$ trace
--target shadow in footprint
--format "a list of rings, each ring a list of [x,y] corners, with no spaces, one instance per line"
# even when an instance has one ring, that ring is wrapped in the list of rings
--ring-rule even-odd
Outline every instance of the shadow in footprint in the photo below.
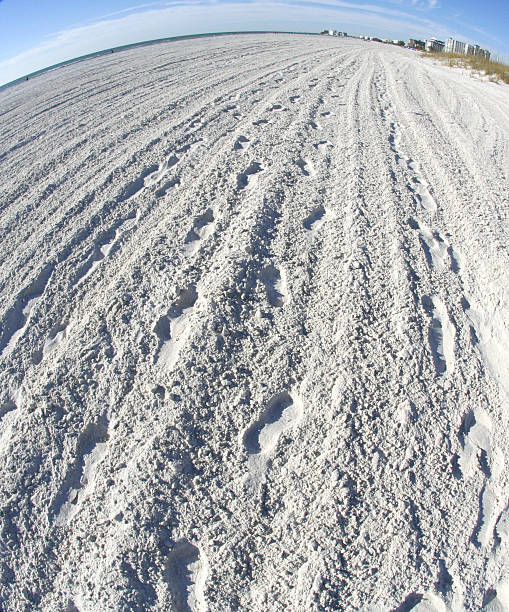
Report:
[[[309,231],[316,231],[323,223],[323,218],[325,214],[325,209],[322,204],[313,209],[308,217],[304,220],[303,224],[305,229]]]
[[[161,344],[162,343],[169,341],[171,337],[170,328],[170,319],[166,315],[162,315],[158,320],[154,326],[153,331],[158,338]]]
[[[454,368],[455,358],[454,352],[455,334],[455,329],[450,320],[444,304],[437,296],[423,296],[421,299],[423,305],[431,319],[428,331],[428,339],[437,376],[442,376],[447,373],[451,374]]]
[[[179,296],[171,307],[168,312],[168,316],[172,319],[182,316],[185,310],[194,306],[195,303],[198,298],[198,294],[194,285],[193,285],[188,288],[183,290],[182,291]]]
[[[178,612],[191,612],[196,609],[196,602],[195,587],[196,579],[200,569],[200,553],[199,549],[188,541],[184,539],[178,542],[168,556],[165,568],[165,576],[168,587],[172,597],[173,609]]]
[[[145,185],[145,178],[154,173],[158,170],[158,165],[153,165],[144,169],[137,179],[128,183],[122,190],[117,199],[117,203],[121,203],[135,196]]]
[[[294,424],[300,417],[299,405],[295,403],[292,397],[286,390],[275,395],[271,400],[264,411],[256,421],[246,430],[243,440],[246,449],[249,454],[267,453],[275,447],[282,432]]]
[[[246,148],[248,142],[249,144],[249,139],[242,135],[240,135],[234,145],[234,150],[242,150]]]
[[[203,230],[212,224],[214,220],[214,216],[212,211],[209,207],[206,212],[201,215],[197,216],[195,220],[192,228],[189,232],[185,240],[186,244],[194,241],[203,238]]]
[[[237,185],[238,189],[244,189],[248,186],[252,176],[264,170],[260,163],[255,161],[256,162],[251,163],[249,167],[243,172],[238,175],[237,180]]]
[[[268,265],[260,273],[260,279],[263,283],[265,287],[268,300],[271,305],[277,307],[282,307],[286,301],[286,297],[280,272],[274,265]]]
[[[441,375],[446,372],[446,364],[443,347],[443,329],[441,320],[437,317],[433,316],[428,334],[429,338],[429,343],[432,351],[435,367],[438,374]]]
[[[154,358],[154,363],[159,363],[164,364],[169,368],[173,367],[178,358],[181,346],[186,341],[188,334],[188,317],[198,298],[198,294],[194,285],[182,291],[166,314],[161,316],[154,325],[153,332],[157,338],[157,349]]]
[[[321,141],[313,145],[315,149],[317,149],[322,155],[326,155],[328,149],[333,147],[333,144],[329,141]]]
[[[406,597],[402,604],[401,604],[396,608],[391,611],[393,612],[409,612],[421,602],[423,598],[423,595],[416,593],[412,593]]]
[[[155,197],[158,198],[165,196],[168,191],[176,187],[180,184],[180,182],[178,178],[172,178],[164,183],[162,186],[155,191]]]
[[[309,160],[304,159],[300,158],[296,163],[301,170],[304,175],[307,176],[314,176],[316,173],[312,164]]]
[[[184,251],[189,255],[193,254],[199,247],[199,242],[209,237],[214,231],[214,215],[212,209],[208,208],[206,212],[196,217],[192,227],[189,231],[184,242]]]

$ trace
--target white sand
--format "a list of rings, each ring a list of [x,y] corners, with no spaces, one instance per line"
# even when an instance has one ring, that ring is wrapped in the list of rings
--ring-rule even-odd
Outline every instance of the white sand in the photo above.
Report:
[[[296,610],[507,610],[509,605],[509,406],[508,255],[509,89],[427,62],[411,52],[374,43],[306,36],[248,35],[167,43],[108,55],[61,68],[0,92],[0,314],[1,610],[165,610]]]

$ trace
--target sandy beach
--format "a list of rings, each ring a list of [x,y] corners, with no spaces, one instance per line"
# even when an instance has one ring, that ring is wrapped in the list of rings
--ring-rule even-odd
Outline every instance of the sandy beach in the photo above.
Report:
[[[323,36],[260,34],[184,40],[131,49],[60,67],[0,92],[0,609],[87,612],[122,610],[229,611],[509,611],[509,222],[509,88],[434,63],[409,50],[372,42]]]

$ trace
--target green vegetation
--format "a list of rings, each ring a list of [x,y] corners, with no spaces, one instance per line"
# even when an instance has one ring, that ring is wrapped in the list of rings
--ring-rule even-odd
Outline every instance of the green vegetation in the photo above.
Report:
[[[425,52],[424,57],[431,57],[439,60],[450,66],[470,67],[475,71],[489,76],[491,81],[497,82],[501,80],[505,83],[509,84],[509,65],[491,59],[487,59],[483,57],[463,54],[436,52]]]

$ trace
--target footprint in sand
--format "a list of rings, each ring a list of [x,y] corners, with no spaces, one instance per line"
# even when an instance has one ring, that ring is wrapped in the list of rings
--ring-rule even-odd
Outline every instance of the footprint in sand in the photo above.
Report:
[[[250,140],[246,137],[242,135],[240,135],[237,139],[234,145],[234,150],[244,150],[248,147]]]
[[[201,241],[206,239],[213,233],[215,228],[213,211],[209,208],[202,214],[196,217],[191,228],[186,237],[184,247],[185,254],[189,256],[195,253],[198,249]]]
[[[245,431],[242,438],[243,444],[248,454],[248,475],[245,484],[250,488],[255,489],[264,482],[267,468],[272,455],[276,448],[279,438],[283,432],[295,426],[300,420],[303,414],[302,404],[299,397],[284,391],[273,396],[262,413]]]
[[[326,155],[329,149],[333,147],[333,144],[329,141],[321,141],[313,145],[315,149],[317,149],[322,155]]]
[[[8,309],[2,321],[0,341],[0,350],[3,357],[9,355],[20,338],[28,328],[32,312],[37,303],[42,296],[53,273],[55,265],[51,263],[46,265],[29,285],[18,294],[12,307]]]
[[[51,328],[42,348],[34,352],[32,356],[32,360],[35,365],[37,365],[46,357],[58,346],[64,341],[67,333],[67,320],[65,320]]]
[[[445,304],[435,295],[431,297],[424,296],[422,300],[423,304],[431,318],[431,320],[428,330],[428,338],[437,376],[441,377],[447,374],[451,375],[454,369],[455,363],[455,329],[449,317]]]
[[[420,220],[409,219],[409,223],[412,228],[419,231],[419,238],[425,254],[428,265],[439,272],[449,268],[451,263],[449,255],[450,251],[450,245],[442,238],[438,232],[433,232]]]
[[[168,191],[172,190],[180,185],[180,180],[177,178],[172,178],[159,187],[155,192],[156,198],[161,198],[166,195]]]
[[[254,161],[250,165],[246,170],[240,173],[237,177],[237,189],[242,190],[253,185],[257,177],[256,176],[257,174],[262,172],[264,169],[260,162]]]
[[[282,307],[286,302],[288,298],[286,290],[286,280],[283,274],[273,265],[269,265],[261,270],[259,277],[265,287],[267,298],[270,304],[275,307]]]
[[[281,111],[287,110],[280,104],[278,103],[273,105],[267,109],[268,112]]]
[[[178,540],[168,555],[165,565],[164,576],[172,598],[173,609],[177,612],[205,612],[206,608],[204,597],[204,589],[208,574],[208,561],[199,548],[186,539]]]
[[[296,163],[301,170],[304,175],[313,177],[316,176],[316,171],[311,161],[307,159],[299,159]]]
[[[307,231],[308,236],[308,240],[312,240],[325,221],[325,217],[326,211],[323,205],[318,205],[313,209],[303,222],[303,226]]]
[[[77,447],[77,459],[70,469],[63,482],[54,504],[53,513],[55,517],[55,524],[61,527],[69,524],[74,517],[79,511],[84,502],[94,490],[97,477],[96,475],[98,467],[107,453],[109,436],[107,423],[90,423],[79,436]]]
[[[193,285],[182,291],[178,298],[167,312],[159,318],[154,326],[153,331],[158,340],[158,345],[154,359],[156,364],[170,370],[175,364],[179,358],[180,350],[187,340],[191,331],[189,324],[189,319],[198,298],[197,288]]]
[[[492,539],[495,547],[506,534],[508,523],[504,520],[505,512],[500,506],[501,501],[492,483],[492,477],[497,477],[504,469],[504,463],[492,445],[492,424],[489,414],[479,406],[469,411],[463,417],[462,425],[458,435],[462,449],[459,455],[455,457],[453,462],[456,466],[456,478],[470,478],[478,469],[484,476],[485,480],[479,495],[479,505],[478,518],[470,539],[473,544],[478,547],[486,547],[490,545]]]

